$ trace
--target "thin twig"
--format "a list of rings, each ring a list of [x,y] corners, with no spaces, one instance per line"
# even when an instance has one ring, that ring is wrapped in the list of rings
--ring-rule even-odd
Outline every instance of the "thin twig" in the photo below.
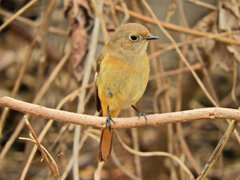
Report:
[[[181,123],[178,123],[177,126],[177,130],[178,136],[182,149],[186,155],[193,168],[194,168],[199,175],[200,172],[200,168],[195,160],[185,139],[184,136]],[[183,79],[183,74],[182,72],[179,76],[178,87],[179,91],[178,95],[177,102],[176,110],[179,111],[181,110],[182,103]],[[178,0],[178,8],[182,23],[185,27],[189,27],[188,23],[183,7],[183,0]],[[204,72],[206,79],[207,77],[208,86],[209,86],[213,96],[214,95],[215,95],[214,98],[216,101],[217,97],[215,94],[214,88],[213,88],[210,77],[207,70],[205,66],[203,66],[203,74]],[[203,60],[198,50],[196,45],[193,41],[191,36],[189,36],[186,38],[188,43],[189,40],[193,42],[192,43],[193,50],[195,53],[198,59],[202,65],[204,64]],[[183,45],[183,54],[185,55],[187,52],[189,47],[187,43],[184,47]],[[180,66],[183,66],[183,61],[180,61]]]
[[[61,109],[65,103],[69,100],[72,100],[77,97],[76,91],[80,92],[86,88],[91,87],[89,86],[85,86],[87,87],[82,87],[70,94],[60,101],[58,105],[57,104],[57,109]],[[48,131],[52,125],[54,121],[52,119],[50,120],[49,120],[47,124],[45,126],[41,132],[39,136],[39,141],[41,142]],[[35,154],[37,149],[35,148],[34,148],[31,153],[28,159],[29,164],[32,161],[33,157]],[[79,150],[80,150],[82,146],[85,141],[80,141],[77,152],[79,152]],[[73,158],[74,160],[73,156],[72,159],[71,163],[72,163],[70,168],[71,168],[73,164]],[[65,171],[66,173],[66,170]]]
[[[164,34],[165,34],[175,47],[176,50],[178,54],[183,61],[190,70],[193,76],[196,80],[199,85],[212,104],[216,107],[219,107],[218,103],[217,103],[209,93],[204,85],[196,73],[192,68],[188,61],[187,60],[183,55],[181,51],[177,45],[175,41],[172,37],[159,22],[156,16],[148,4],[145,0],[142,0],[143,3],[148,10],[151,15],[157,24],[158,26]],[[240,142],[240,138],[238,133],[235,129],[234,131],[235,135],[239,142]],[[229,121],[228,119],[228,123],[230,123]]]
[[[101,173],[104,163],[104,161],[100,162],[98,162],[98,166],[94,174],[94,180],[101,180]]]
[[[72,168],[73,164],[73,156],[72,156],[67,165],[65,168],[65,170],[62,175],[61,180],[65,180],[66,179],[68,174]],[[84,134],[81,139],[79,144],[77,145],[79,145],[78,148],[78,152],[80,152],[80,151],[87,139],[88,135],[86,134]],[[88,131],[90,129],[89,127]]]
[[[0,26],[0,31],[1,31],[6,27],[15,19],[23,13],[38,1],[39,0],[32,0],[19,10],[10,18],[4,23]]]
[[[60,175],[58,167],[56,163],[52,157],[48,152],[40,143],[35,132],[32,127],[26,115],[25,117],[24,115],[26,123],[29,130],[32,138],[33,138],[33,143],[34,141],[37,146],[37,147],[43,156],[53,175],[55,179],[56,180],[60,180]],[[50,157],[54,165],[54,169],[53,166],[51,164],[49,158],[48,160],[48,156]],[[21,139],[23,139],[22,137]]]
[[[34,49],[36,46],[37,44],[35,39],[30,45],[28,48],[24,61],[20,69],[16,80],[12,91],[11,93],[11,97],[15,97],[17,94],[21,85],[22,81],[24,75],[30,60]],[[4,108],[3,112],[1,113],[0,124],[0,138],[2,135],[2,133],[6,119],[10,110],[8,108]],[[24,123],[21,124],[24,125]]]
[[[221,154],[223,149],[231,136],[238,123],[237,121],[232,121],[228,128],[225,132],[223,136],[219,142],[217,146],[209,159],[203,170],[199,176],[198,176],[197,180],[202,180],[206,179],[207,176],[209,171],[216,161]]]
[[[51,17],[55,4],[55,0],[52,0],[48,1],[47,7],[43,16],[40,27],[37,34],[39,36],[35,37],[36,41],[41,41],[41,47],[44,51],[46,48],[47,42],[47,38],[48,32],[47,30],[49,26]],[[36,101],[40,101],[42,96],[47,92],[47,90],[50,86],[51,82],[53,82],[53,81],[67,60],[68,58],[59,62],[59,63],[56,67],[51,75],[47,81],[42,87],[35,98],[33,102]],[[29,168],[34,155],[34,148],[36,152],[36,148],[35,146],[30,154],[29,158],[28,158],[21,174],[20,180],[24,180]],[[39,136],[39,141],[41,138],[41,136]],[[48,124],[52,123],[50,122],[46,123]],[[30,115],[26,115],[27,117]],[[23,117],[22,120],[24,119]]]
[[[142,172],[142,166],[141,161],[139,156],[134,155],[134,163],[135,171],[137,175],[137,177],[140,177],[138,178],[143,179]],[[132,139],[133,149],[139,151],[139,138],[138,129],[134,128],[132,130],[131,128],[131,133]],[[130,116],[134,116],[135,114],[135,110],[134,112],[132,108],[130,111]]]
[[[82,129],[81,126],[75,126],[74,134],[73,143],[73,155],[72,153],[73,161],[73,180],[79,180],[79,154],[78,147],[80,138],[81,130]]]
[[[61,109],[66,102],[71,101],[76,98],[83,89],[92,87],[95,84],[93,83],[90,84],[84,87],[81,87],[71,93],[62,99],[57,106],[56,110],[57,109]],[[50,148],[51,150],[53,146],[54,147],[61,137],[65,131],[66,131],[70,124],[65,124],[60,130],[57,137],[55,139]]]
[[[131,130],[133,144],[133,148],[134,150],[139,151],[139,140],[138,133],[138,129],[134,128],[132,129]],[[141,179],[143,179],[142,172],[142,168],[141,164],[140,157],[135,155],[134,158],[135,167],[137,176]]]
[[[197,173],[200,173],[200,169],[191,152],[185,139],[184,134],[182,129],[182,125],[183,124],[179,123],[176,125],[177,131],[177,135],[180,142],[181,148],[184,153],[188,159],[193,168],[195,169]],[[180,73],[178,77],[178,93],[177,100],[176,111],[180,111],[182,108],[182,102],[184,97],[182,97],[183,93],[183,88],[184,90],[183,83],[183,73]],[[181,16],[181,23],[186,27],[188,27],[188,22],[184,12],[183,5],[183,0],[177,0],[178,7],[180,18]],[[189,44],[185,44],[183,47],[183,52],[184,56],[186,55],[189,49]],[[185,66],[184,65],[183,61],[180,61],[179,64],[179,69],[181,69]],[[189,38],[190,40],[189,36],[185,38],[188,41]],[[201,62],[200,66],[203,65]],[[191,41],[193,42],[192,44],[195,42]],[[181,174],[183,175],[182,172]],[[184,179],[186,178],[181,178]]]
[[[37,28],[41,25],[37,22],[31,20],[22,16],[17,16],[15,20],[25,24],[32,27]],[[68,32],[58,28],[51,26],[48,29],[49,33],[51,33],[63,36],[67,36],[68,34]],[[13,14],[5,10],[0,8],[0,15],[10,18],[10,17],[14,15]]]
[[[117,135],[117,137],[122,146],[129,152],[133,154],[134,154],[144,157],[159,156],[168,157],[173,160],[173,161],[178,163],[180,166],[188,175],[190,179],[194,179],[194,177],[191,172],[181,160],[176,156],[172,154],[165,152],[143,152],[137,151],[131,148],[124,143],[120,136],[116,133]]]
[[[39,91],[39,93],[38,93],[33,101],[33,103],[38,103],[45,94],[47,90],[59,72],[70,56],[71,53],[70,48],[68,48],[66,49],[66,53],[64,56],[60,61],[59,63],[55,68],[48,79],[43,85]],[[0,160],[2,160],[5,156],[8,151],[15,140],[23,128],[25,123],[24,118],[22,118],[17,126],[17,127],[6,144],[1,152],[0,156]]]
[[[96,9],[100,9],[98,11],[100,17],[99,17],[95,19],[93,31],[92,30],[91,40],[89,44],[89,51],[84,68],[84,74],[81,86],[86,86],[88,83],[90,78],[91,72],[94,62],[95,58],[94,57],[96,52],[98,36],[99,34],[100,22],[101,12],[102,14],[103,2],[101,1],[99,1],[99,3]],[[78,176],[79,171],[78,164],[78,153],[77,149],[79,141],[79,132],[81,128],[80,126],[76,126],[75,128],[74,135],[74,140],[75,138],[74,145],[74,151],[73,155],[74,157],[73,167],[74,179],[79,179]],[[79,94],[79,98],[77,112],[80,113],[84,113],[85,109],[85,103],[86,93],[86,89],[82,89],[84,90]]]
[[[221,42],[233,44],[240,45],[240,42],[236,40],[230,38],[224,37],[220,36],[222,35],[205,32],[202,32],[197,30],[186,28],[172,24],[167,23],[157,20],[159,21],[155,21],[155,20],[151,18],[140,14],[130,10],[128,12],[130,16],[131,16],[140,20],[154,24],[160,24],[164,27],[171,30],[180,32],[196,36],[207,37],[211,39],[214,39]],[[115,9],[121,12],[124,12],[123,8],[117,5],[116,4]],[[110,4],[109,2],[105,0],[104,3],[104,4],[109,6]]]
[[[141,178],[139,178],[130,172],[128,171],[130,170],[125,169],[121,164],[118,158],[117,159],[117,154],[116,156],[113,146],[112,148],[111,157],[114,162],[119,169],[126,175],[130,178],[134,180],[141,180]]]
[[[200,6],[213,10],[217,10],[217,7],[211,4],[207,3],[203,1],[195,0],[184,0],[186,1],[196,5]]]
[[[99,20],[101,25],[101,29],[103,33],[104,37],[104,39],[105,45],[108,41],[108,39],[109,39],[107,30],[105,22],[103,18],[102,9],[103,5],[103,1],[99,2],[100,4],[101,2],[101,6],[100,7],[102,8],[99,8],[99,4],[98,6],[96,0],[92,0],[93,7],[96,14]]]
[[[211,96],[200,79],[187,60],[183,55],[181,51],[177,45],[175,41],[172,37],[159,22],[156,16],[148,4],[145,0],[142,0],[143,3],[155,21],[160,29],[167,37],[172,43],[174,45],[177,52],[181,59],[186,65],[190,70],[192,74],[201,88],[213,105],[217,106],[217,104],[213,98]]]
[[[149,56],[150,60],[151,59],[154,57],[160,56],[162,54],[166,52],[174,49],[176,47],[172,44],[168,44],[170,45],[163,45],[163,48],[154,52],[154,53]],[[199,38],[196,38],[189,40],[188,39],[184,42],[180,42],[176,44],[178,45],[176,46],[181,47],[187,44],[198,43],[200,43],[208,38],[209,37],[197,37]],[[234,34],[239,34],[240,32],[238,31],[232,31],[230,32],[229,31],[225,32],[219,33],[219,37],[220,35],[222,36],[226,36]]]
[[[215,100],[214,100],[205,87],[202,82],[199,78],[195,71],[194,71],[186,59],[183,55],[176,43],[174,39],[172,37],[164,28],[158,21],[157,17],[156,16],[148,4],[145,0],[142,0],[143,3],[148,10],[149,12],[156,22],[158,26],[161,30],[168,38],[173,44],[174,45],[176,50],[178,54],[186,65],[191,71],[192,74],[201,88],[213,105],[217,107],[219,106]],[[239,138],[240,140],[238,132],[235,129],[234,132],[239,141]],[[228,121],[229,125],[228,129],[229,129],[233,128],[233,124]],[[223,144],[220,144],[220,146],[223,146]]]
[[[131,179],[136,180],[141,180],[141,178],[139,178],[130,172],[121,165],[120,162],[117,157],[114,150],[114,147],[112,147],[112,150],[111,155],[112,159],[117,167],[126,175],[130,177]],[[100,141],[99,136],[93,135],[95,134],[92,134],[97,132],[92,132],[93,130],[96,131],[96,129],[90,129],[86,131],[85,130],[85,134],[87,134],[87,135],[95,140],[99,143]],[[96,173],[95,171],[96,176],[97,175],[98,176],[100,176],[99,171],[97,174]]]
[[[237,79],[238,74],[237,73],[237,60],[235,59],[233,59],[233,81],[231,93],[231,96],[233,100],[236,104],[237,106],[238,104],[238,102],[236,97],[236,93]]]

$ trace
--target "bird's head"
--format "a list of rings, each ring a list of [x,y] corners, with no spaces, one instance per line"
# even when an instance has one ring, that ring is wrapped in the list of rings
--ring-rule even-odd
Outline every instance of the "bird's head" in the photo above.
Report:
[[[158,37],[156,36],[152,36],[149,31],[146,27],[140,24],[136,23],[129,23],[127,24],[121,25],[115,32],[112,36],[110,40],[107,45],[109,52],[114,56],[118,56],[116,57],[123,56],[131,57],[133,56],[144,55],[146,51],[149,39],[150,40],[158,39]]]

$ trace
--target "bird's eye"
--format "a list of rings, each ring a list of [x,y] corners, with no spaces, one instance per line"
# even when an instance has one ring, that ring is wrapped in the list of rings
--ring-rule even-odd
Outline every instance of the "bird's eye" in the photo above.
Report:
[[[131,35],[130,34],[129,39],[134,42],[138,41],[138,37],[135,35]]]

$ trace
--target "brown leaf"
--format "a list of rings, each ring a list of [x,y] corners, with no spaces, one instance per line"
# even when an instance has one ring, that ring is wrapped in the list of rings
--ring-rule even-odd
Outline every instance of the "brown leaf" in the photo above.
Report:
[[[73,67],[76,68],[78,66],[85,54],[87,49],[87,42],[88,36],[85,29],[81,27],[78,27],[72,31],[71,38],[72,51],[72,55],[71,59],[73,64]]]
[[[224,1],[220,2],[219,9],[219,29],[222,30],[238,29],[240,24],[239,14],[240,14],[239,10],[240,4],[239,0],[231,0],[229,1]]]

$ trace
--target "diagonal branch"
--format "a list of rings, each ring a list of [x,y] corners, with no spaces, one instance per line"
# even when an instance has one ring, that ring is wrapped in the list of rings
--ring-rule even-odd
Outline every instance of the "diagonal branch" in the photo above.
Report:
[[[212,33],[199,31],[194,29],[187,28],[180,26],[168,23],[161,21],[156,21],[152,18],[130,10],[128,10],[129,15],[134,18],[138,19],[144,22],[147,22],[153,24],[157,24],[157,23],[161,24],[164,28],[175,31],[180,32],[187,34],[194,35],[194,36],[207,37],[224,43],[228,43],[233,44],[240,45],[240,42],[234,39],[222,36],[221,35]],[[124,12],[124,9],[121,7],[117,5],[116,4],[115,8],[117,11]],[[105,0],[104,3],[105,5],[109,6],[110,4],[109,2]]]

